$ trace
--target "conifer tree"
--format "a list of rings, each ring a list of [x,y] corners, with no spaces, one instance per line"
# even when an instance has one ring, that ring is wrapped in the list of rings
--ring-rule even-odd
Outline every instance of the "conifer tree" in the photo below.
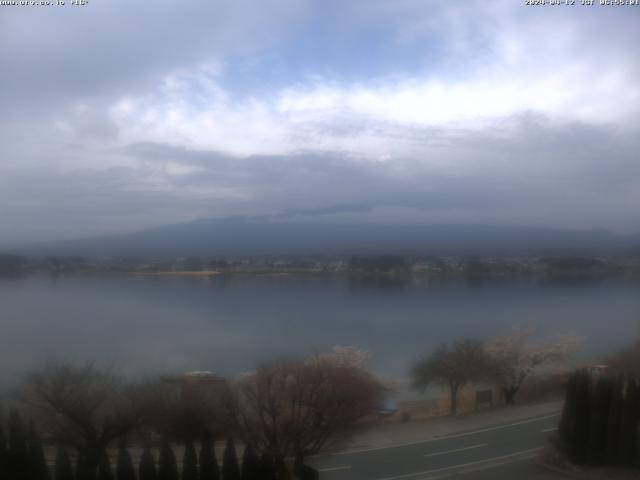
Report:
[[[198,466],[198,462],[195,447],[192,441],[188,440],[185,444],[182,466],[182,480],[198,480],[199,475]]]
[[[585,371],[578,371],[573,374],[568,382],[565,403],[559,429],[561,444],[573,463],[582,463],[586,461],[594,465],[600,464],[631,466],[640,464],[640,455],[638,441],[638,429],[640,422],[640,386],[638,379],[630,378],[624,381],[620,378],[602,377],[594,387],[589,389],[589,374]]]
[[[629,419],[630,425],[629,437],[628,454],[627,461],[624,466],[632,466],[640,467],[640,438],[637,433],[640,429],[640,378],[635,377],[632,382],[632,395],[629,399],[630,405]]]
[[[54,476],[54,480],[74,480],[73,469],[67,451],[62,446],[58,446],[57,449],[55,461]]]
[[[247,444],[244,450],[242,463],[241,476],[241,480],[260,480],[260,460],[255,450],[251,444]]]
[[[46,461],[40,438],[32,421],[30,425],[28,440],[29,461],[30,475],[30,480],[50,480],[50,475]]]
[[[77,480],[96,480],[96,470],[90,465],[84,452],[79,452],[77,457],[76,464],[76,471],[75,475]]]
[[[114,480],[114,478],[109,457],[106,451],[107,450],[103,450],[98,467],[97,480]]]
[[[118,448],[117,465],[116,474],[117,480],[136,480],[136,475],[131,456],[124,441],[121,441]]]
[[[148,445],[145,445],[144,450],[141,457],[139,467],[139,480],[157,480],[157,473],[155,459]]]
[[[240,472],[237,455],[234,443],[232,439],[228,439],[226,445],[223,457],[222,476],[222,480],[241,480]]]
[[[260,474],[258,478],[261,480],[276,480],[276,469],[275,464],[272,457],[268,452],[264,452],[260,459]]]
[[[74,475],[77,480],[87,480],[86,467],[86,463],[82,452],[77,452],[76,458],[75,460]]]
[[[577,385],[577,401],[575,405],[577,421],[574,426],[574,443],[575,447],[574,454],[576,463],[586,463],[587,459],[587,451],[589,438],[590,420],[591,381],[588,371],[584,370],[579,373]]]
[[[571,461],[581,464],[586,462],[587,454],[587,449],[589,442],[590,384],[590,374],[585,370],[578,370],[572,374],[568,382],[563,413],[560,424],[560,437],[562,446]]]
[[[620,431],[618,443],[618,454],[617,463],[626,467],[631,467],[635,465],[638,457],[638,427],[640,419],[640,392],[637,380],[631,377],[626,381],[626,386],[621,420],[620,425]]]
[[[160,452],[158,466],[158,474],[157,476],[158,480],[179,480],[179,474],[175,455],[168,440],[164,440],[161,447]]]
[[[0,416],[0,478],[8,478],[7,463],[8,451],[5,434],[4,433],[4,425]]]
[[[609,414],[607,421],[605,463],[611,465],[616,464],[618,457],[618,445],[619,439],[623,405],[623,383],[618,377],[612,381],[613,385],[611,395]]]
[[[610,411],[613,384],[610,378],[602,377],[598,381],[593,390],[591,405],[589,430],[589,442],[587,456],[588,462],[593,465],[600,465],[605,462],[606,454],[606,449],[607,423]]]
[[[27,441],[24,426],[19,414],[16,410],[12,410],[9,415],[8,424],[8,435],[9,441],[7,462],[8,478],[15,480],[27,480],[29,476],[29,455]]]
[[[297,479],[302,480],[319,480],[319,474],[317,470],[305,464],[304,461],[303,455],[299,453],[296,457],[294,467],[294,472]]]
[[[570,447],[575,419],[575,413],[576,377],[575,373],[569,376],[565,389],[565,396],[560,420],[558,429],[560,446],[563,451],[568,454]]]
[[[203,436],[202,441],[199,458],[200,474],[200,480],[220,480],[220,475],[219,468],[215,452],[213,438],[209,432],[205,432]]]

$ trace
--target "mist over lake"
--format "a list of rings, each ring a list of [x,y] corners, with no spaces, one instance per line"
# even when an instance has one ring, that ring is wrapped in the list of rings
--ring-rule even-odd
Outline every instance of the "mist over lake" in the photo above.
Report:
[[[0,340],[0,383],[11,381],[17,375],[51,358],[114,364],[127,373],[177,372],[208,369],[229,376],[253,369],[257,364],[284,356],[301,355],[339,345],[358,345],[370,352],[373,371],[384,376],[406,377],[410,363],[439,343],[462,337],[490,338],[517,325],[536,327],[539,338],[572,330],[586,337],[578,358],[594,359],[637,338],[640,334],[640,282],[617,279],[574,281],[525,280],[505,281],[436,281],[424,279],[396,280],[354,280],[344,276],[165,278],[118,275],[83,275],[67,276],[29,275],[0,278],[0,303],[3,313]]]

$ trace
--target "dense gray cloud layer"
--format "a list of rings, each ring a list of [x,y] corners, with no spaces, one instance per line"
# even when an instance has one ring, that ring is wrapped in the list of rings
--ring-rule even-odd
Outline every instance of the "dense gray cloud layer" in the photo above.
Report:
[[[611,229],[624,232],[640,230],[640,223],[633,207],[640,203],[639,127],[640,111],[639,61],[633,45],[640,30],[640,8],[587,7],[527,9],[516,2],[469,2],[426,6],[426,2],[310,2],[291,0],[270,0],[262,2],[142,3],[96,1],[84,7],[1,7],[0,52],[0,143],[0,244],[128,231],[173,222],[234,215],[282,215],[339,222],[468,222]]]

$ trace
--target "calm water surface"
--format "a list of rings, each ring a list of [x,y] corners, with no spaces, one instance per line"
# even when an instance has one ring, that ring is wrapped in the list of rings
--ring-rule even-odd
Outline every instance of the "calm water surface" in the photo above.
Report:
[[[0,372],[5,380],[49,358],[88,359],[113,363],[130,372],[211,370],[230,375],[251,369],[259,362],[285,355],[302,354],[335,346],[356,344],[372,352],[372,368],[383,375],[405,376],[412,361],[437,344],[460,337],[486,338],[509,329],[513,325],[535,326],[541,336],[573,330],[587,337],[581,355],[597,357],[640,336],[640,283],[618,280],[579,282],[520,281],[510,282],[429,282],[420,279],[407,282],[355,282],[345,278],[164,278],[121,276],[28,276],[0,279]]]

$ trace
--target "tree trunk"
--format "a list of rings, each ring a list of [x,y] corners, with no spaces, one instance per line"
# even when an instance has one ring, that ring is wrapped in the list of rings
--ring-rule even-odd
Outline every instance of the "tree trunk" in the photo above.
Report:
[[[457,397],[459,386],[460,385],[454,384],[450,384],[450,412],[453,417],[457,414]]]
[[[514,405],[515,403],[515,398],[517,393],[517,389],[513,387],[503,387],[502,392],[505,400],[505,404],[508,405]]]

